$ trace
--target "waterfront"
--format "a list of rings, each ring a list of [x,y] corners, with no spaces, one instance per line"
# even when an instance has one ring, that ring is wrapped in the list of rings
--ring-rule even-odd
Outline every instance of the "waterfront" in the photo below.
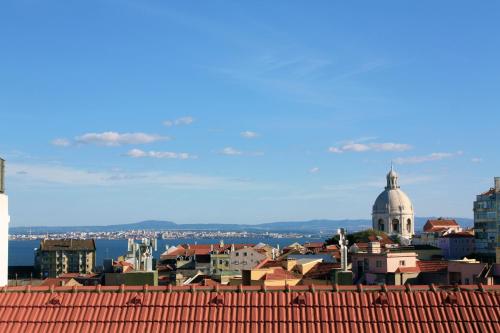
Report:
[[[41,240],[9,240],[9,266],[20,266],[33,265],[34,261],[34,249],[39,246]],[[127,239],[121,239],[117,240],[99,239],[96,242],[96,266],[102,265],[103,258],[111,258],[115,259],[119,256],[125,254],[127,250]],[[324,238],[226,238],[222,240],[227,244],[235,243],[256,244],[261,242],[276,246],[278,245],[282,248],[295,242],[301,243],[308,242],[324,241]],[[204,244],[218,243],[220,239],[196,239],[188,238],[186,239],[158,239],[158,250],[154,254],[155,258],[159,258],[160,254],[164,252],[167,246],[174,246],[185,243],[195,244],[193,243]]]

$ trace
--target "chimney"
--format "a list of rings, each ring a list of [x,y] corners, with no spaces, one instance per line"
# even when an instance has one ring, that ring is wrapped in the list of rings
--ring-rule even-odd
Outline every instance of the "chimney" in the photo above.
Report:
[[[368,253],[378,254],[381,253],[381,247],[380,242],[369,242],[368,245]]]
[[[1,158],[0,159],[0,194],[5,193],[4,179],[6,178],[4,176],[5,172],[5,160]]]
[[[496,177],[494,178],[495,182],[495,190],[496,192],[500,192],[500,177]],[[2,169],[3,171],[3,166]],[[3,164],[3,161],[2,162]]]

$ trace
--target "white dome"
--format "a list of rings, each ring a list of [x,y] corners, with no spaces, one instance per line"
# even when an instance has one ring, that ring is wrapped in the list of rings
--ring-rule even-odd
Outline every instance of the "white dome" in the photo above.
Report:
[[[377,198],[373,206],[372,220],[374,229],[393,234],[398,234],[404,237],[411,237],[414,233],[414,212],[412,203],[408,196],[399,188],[398,180],[399,178],[398,174],[391,168],[391,170],[387,175],[387,185],[384,190]]]
[[[377,198],[374,204],[373,209],[373,214],[382,214],[386,213],[393,214],[413,214],[413,207],[411,202],[409,198],[403,191],[399,189],[385,189]]]

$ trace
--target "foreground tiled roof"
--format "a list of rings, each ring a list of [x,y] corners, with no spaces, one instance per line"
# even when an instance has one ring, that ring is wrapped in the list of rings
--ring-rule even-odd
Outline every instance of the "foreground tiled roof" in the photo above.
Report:
[[[439,289],[432,286],[382,287],[353,286],[349,287],[323,286],[275,288],[267,287],[149,287],[60,287],[50,289],[46,287],[9,287],[0,291],[0,332],[170,332],[174,333],[236,332],[240,333],[261,332],[434,332],[500,332],[500,286],[459,286]]]

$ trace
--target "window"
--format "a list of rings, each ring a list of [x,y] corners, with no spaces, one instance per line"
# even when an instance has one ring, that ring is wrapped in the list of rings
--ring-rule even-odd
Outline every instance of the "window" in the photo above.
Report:
[[[405,260],[400,260],[399,262],[399,266],[405,266],[406,265]]]
[[[245,252],[244,251],[243,256],[247,256],[247,252]]]
[[[393,228],[393,232],[394,232],[398,233],[399,231],[399,220],[397,219],[393,219],[392,222]]]
[[[376,262],[376,266],[377,268],[381,268],[382,266],[382,261],[378,260]]]
[[[239,252],[237,252],[236,251],[235,256],[239,256]]]
[[[219,260],[219,265],[222,265],[223,264],[223,260]]]
[[[367,258],[366,257],[363,261],[363,270],[365,271],[369,271],[369,262]]]
[[[381,231],[385,231],[384,226],[385,228],[384,224],[384,220],[383,219],[379,219],[378,222],[378,229]]]

